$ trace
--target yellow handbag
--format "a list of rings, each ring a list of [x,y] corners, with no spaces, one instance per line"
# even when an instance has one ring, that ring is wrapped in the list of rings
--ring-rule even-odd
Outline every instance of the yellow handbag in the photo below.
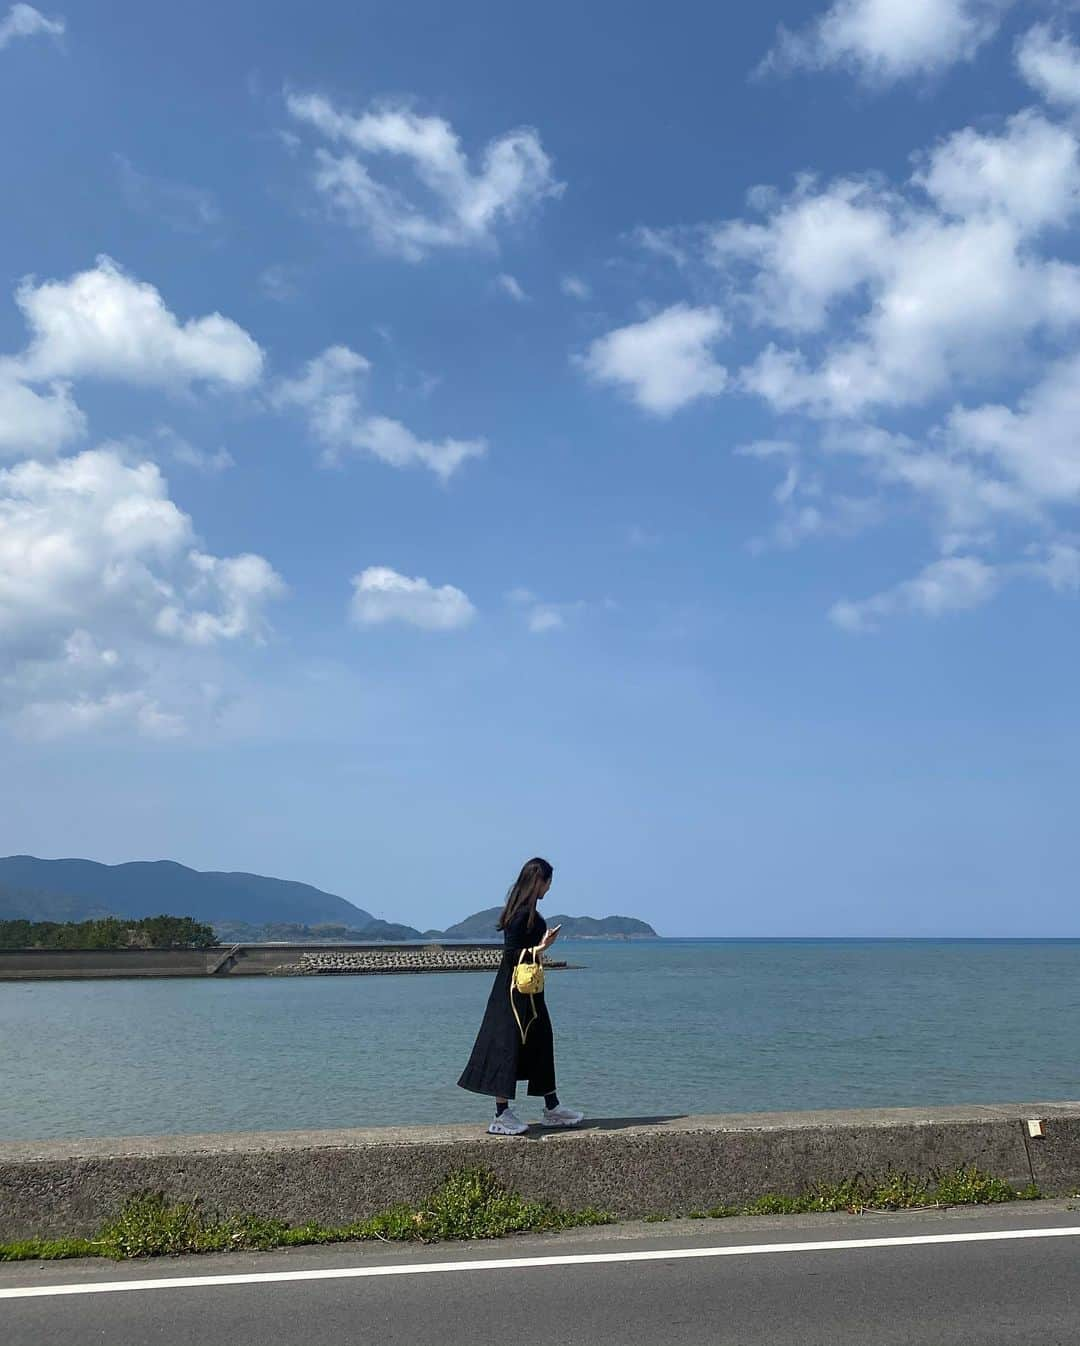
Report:
[[[513,970],[513,976],[511,982],[510,1007],[524,1047],[529,1029],[539,1016],[534,999],[529,999],[533,1015],[527,1024],[523,1024],[517,1010],[513,994],[515,990],[520,994],[532,997],[544,990],[544,968],[537,949],[523,949]],[[533,961],[527,963],[523,961],[527,952],[533,955]]]
[[[542,962],[535,949],[523,949],[514,970],[513,981],[514,988],[518,993],[526,995],[534,995],[540,993],[544,990],[544,970]],[[527,963],[522,961],[527,953],[532,953],[533,961]]]

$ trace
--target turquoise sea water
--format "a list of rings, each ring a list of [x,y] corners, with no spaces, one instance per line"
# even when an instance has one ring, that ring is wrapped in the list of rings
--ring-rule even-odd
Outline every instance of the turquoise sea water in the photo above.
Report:
[[[558,953],[585,969],[550,974],[548,987],[563,1100],[600,1116],[1080,1098],[1080,941],[666,941],[656,943],[560,942]],[[455,1087],[480,1020],[491,977],[486,974],[30,983],[0,983],[0,1137],[6,1139],[423,1123],[487,1119],[487,1102]],[[540,1100],[529,1100],[521,1110],[531,1118]]]

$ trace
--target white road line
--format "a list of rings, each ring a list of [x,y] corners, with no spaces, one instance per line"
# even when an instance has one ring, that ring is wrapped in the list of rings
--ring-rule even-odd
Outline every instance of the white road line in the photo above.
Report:
[[[401,1264],[369,1267],[330,1268],[309,1270],[60,1284],[0,1289],[0,1299],[10,1299],[119,1292],[179,1289],[441,1273],[512,1270],[775,1254],[834,1251],[1080,1236],[1080,1226],[1068,1227],[824,1241],[738,1245],[704,1248],[680,1248],[612,1253]]]

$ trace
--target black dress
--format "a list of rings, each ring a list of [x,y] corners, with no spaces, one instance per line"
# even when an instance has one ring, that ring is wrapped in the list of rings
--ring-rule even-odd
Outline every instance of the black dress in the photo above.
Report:
[[[510,1099],[515,1098],[517,1080],[527,1080],[529,1095],[545,1095],[556,1091],[552,1027],[542,992],[534,996],[522,995],[512,989],[513,971],[522,950],[534,947],[542,941],[547,930],[545,919],[536,911],[533,926],[527,927],[528,911],[517,914],[504,930],[504,953],[469,1061],[458,1082],[460,1087],[477,1093]]]

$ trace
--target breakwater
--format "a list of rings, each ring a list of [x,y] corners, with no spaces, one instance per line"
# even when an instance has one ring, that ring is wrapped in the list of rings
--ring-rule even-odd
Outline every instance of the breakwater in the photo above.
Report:
[[[495,970],[501,962],[503,948],[494,946],[487,948],[432,948],[392,951],[373,948],[369,949],[305,952],[297,960],[271,970],[273,975],[292,975],[296,976],[444,971],[464,971]]]
[[[416,946],[409,944],[331,945],[295,944],[241,944],[200,949],[55,950],[51,949],[0,950],[0,980],[19,980],[150,977],[177,977],[399,973],[490,970],[498,966],[503,946],[489,943]]]
[[[174,1199],[201,1199],[208,1209],[338,1225],[367,1217],[399,1201],[418,1202],[457,1167],[482,1166],[522,1193],[576,1207],[594,1205],[622,1217],[668,1214],[743,1202],[765,1193],[799,1194],[816,1184],[902,1172],[920,1178],[968,1164],[1022,1187],[1034,1181],[1045,1195],[1068,1195],[1080,1188],[1080,1102],[1037,1102],[943,1108],[903,1108],[597,1120],[576,1131],[533,1131],[523,1138],[489,1138],[476,1125],[0,1143],[0,1241],[37,1236],[90,1235],[134,1193],[154,1189]]]

